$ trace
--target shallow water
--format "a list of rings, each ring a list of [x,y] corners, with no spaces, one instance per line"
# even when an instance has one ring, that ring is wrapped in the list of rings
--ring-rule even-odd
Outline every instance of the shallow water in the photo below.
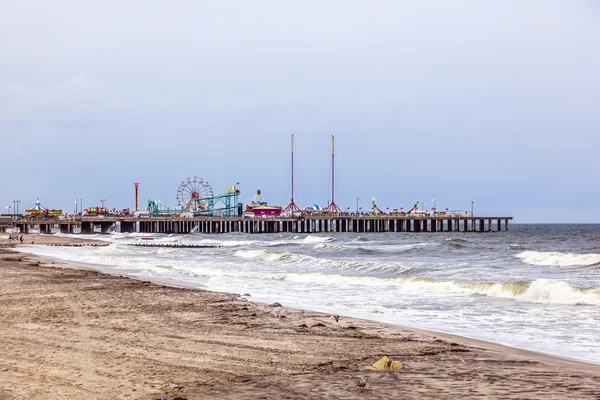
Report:
[[[600,343],[597,338],[600,327],[600,225],[512,225],[510,231],[497,233],[391,233],[310,235],[296,234],[251,235],[238,233],[221,235],[110,234],[96,237],[113,242],[109,247],[76,248],[45,246],[32,246],[22,250],[67,261],[114,267],[142,277],[166,279],[172,282],[214,290],[251,294],[253,300],[279,302],[285,305],[360,317],[453,333],[568,357],[600,362]],[[154,237],[154,243],[215,244],[223,247],[192,249],[133,247],[126,244],[140,242],[142,237]]]

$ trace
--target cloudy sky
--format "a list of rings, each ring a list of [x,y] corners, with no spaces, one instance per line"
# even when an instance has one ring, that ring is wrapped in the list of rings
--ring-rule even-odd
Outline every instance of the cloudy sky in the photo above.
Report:
[[[158,199],[175,207],[177,186],[187,177],[202,176],[211,183],[215,192],[225,191],[228,185],[239,181],[244,204],[261,188],[268,202],[285,206],[290,198],[290,134],[296,137],[296,200],[301,205],[329,202],[331,135],[336,135],[336,203],[344,207],[368,206],[373,196],[381,207],[409,207],[418,199],[430,208],[435,197],[437,208],[469,209],[474,200],[476,214],[513,215],[520,222],[600,222],[600,3],[592,0],[466,1],[220,1],[105,1],[101,2],[4,0],[0,6],[0,137],[2,180],[0,199],[1,209],[19,199],[23,210],[40,197],[43,206],[73,212],[75,198],[83,198],[84,206],[99,205],[102,198],[109,207],[134,207],[133,182],[140,182],[140,199]]]

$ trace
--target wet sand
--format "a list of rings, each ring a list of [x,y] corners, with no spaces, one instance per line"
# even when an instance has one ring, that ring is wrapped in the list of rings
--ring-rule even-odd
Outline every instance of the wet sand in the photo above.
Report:
[[[170,399],[378,399],[467,398],[522,399],[600,398],[600,366],[578,362],[460,337],[341,316],[337,323],[326,314],[249,302],[245,296],[173,287],[85,269],[78,269],[0,247],[0,399]],[[390,372],[364,371],[361,367],[371,364],[384,354],[402,362],[404,369]],[[73,239],[36,234],[36,245],[47,243],[72,243]],[[367,378],[366,389],[355,386],[360,377]],[[5,243],[5,235],[0,238],[0,244]]]

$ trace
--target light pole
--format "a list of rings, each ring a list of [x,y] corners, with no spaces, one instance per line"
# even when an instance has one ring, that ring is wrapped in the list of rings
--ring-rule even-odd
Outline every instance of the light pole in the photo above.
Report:
[[[105,199],[101,199],[102,204],[102,208],[104,208],[104,205]]]
[[[20,200],[16,200],[16,214],[19,214],[19,206]]]
[[[471,217],[475,216],[474,215],[474,201],[472,201],[471,204]]]
[[[80,198],[80,209],[81,215],[83,218],[83,198]]]
[[[359,210],[358,203],[359,199],[357,196],[356,201],[356,213],[358,216],[358,208]]]
[[[423,209],[423,213],[425,213],[426,210],[425,205],[427,203],[423,202],[422,205]]]
[[[434,212],[436,207],[435,204],[436,200],[434,199],[432,199],[433,205],[433,206]]]
[[[78,205],[78,200],[76,197],[75,204],[75,210],[74,214],[77,215]]]
[[[10,213],[11,206],[6,206],[7,212],[9,215]]]

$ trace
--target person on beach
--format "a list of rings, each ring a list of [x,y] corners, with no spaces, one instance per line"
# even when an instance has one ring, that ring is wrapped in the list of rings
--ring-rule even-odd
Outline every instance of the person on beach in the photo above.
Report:
[[[35,236],[33,236],[31,240],[31,244],[34,244],[35,240]]]
[[[23,244],[23,235],[21,235],[20,240],[21,244]]]

